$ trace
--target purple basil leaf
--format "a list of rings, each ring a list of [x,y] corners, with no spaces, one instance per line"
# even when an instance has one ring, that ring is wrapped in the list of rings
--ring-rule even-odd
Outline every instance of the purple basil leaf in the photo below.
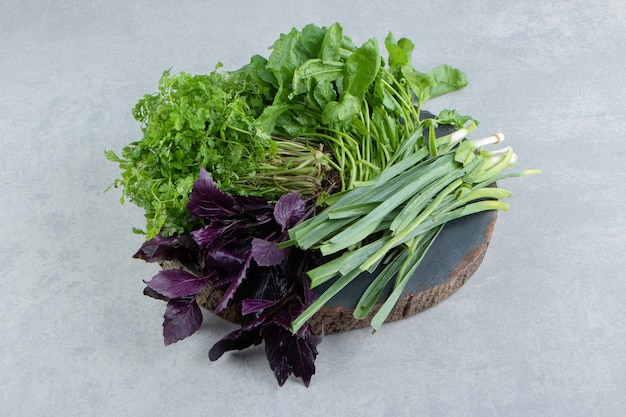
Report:
[[[290,193],[280,197],[274,208],[274,218],[281,227],[281,230],[284,232],[288,229],[294,226],[304,217],[305,209],[305,204],[298,194],[294,193]]]
[[[169,298],[157,292],[148,286],[147,285],[144,289],[143,294],[152,298],[159,300],[165,301],[169,301]]]
[[[236,296],[236,300],[254,299],[275,300],[281,300],[285,295],[290,282],[290,276],[286,275],[282,266],[261,267],[252,262],[246,274],[251,279],[246,279],[237,290]]]
[[[252,299],[249,298],[242,301],[242,315],[246,315],[262,311],[267,308],[273,306],[277,304],[279,300]]]
[[[207,247],[212,247],[215,243],[223,234],[226,227],[220,223],[216,222],[212,222],[212,224],[193,231],[190,233],[196,243],[202,248]]]
[[[143,243],[139,250],[133,255],[133,258],[141,259],[147,262],[153,262],[163,260],[169,260],[177,258],[182,254],[188,252],[193,252],[197,251],[197,245],[189,235],[179,235],[168,237],[164,237],[160,235],[156,235],[155,237]]]
[[[306,338],[311,345],[315,347],[316,347],[322,342],[325,335],[324,334],[324,330],[323,325],[321,331],[323,332],[319,335],[315,335],[310,331],[310,327],[307,325],[305,326],[307,334]]]
[[[290,282],[290,278],[281,267],[256,267],[254,273],[254,281],[256,284],[253,292],[250,298],[263,299],[269,299],[278,300],[284,297],[287,292],[287,288]]]
[[[236,291],[239,286],[245,278],[251,259],[251,255],[248,255],[237,273],[231,278],[231,282],[230,284],[224,293],[223,297],[213,313],[218,314],[227,307],[229,301],[233,298]]]
[[[297,306],[298,308],[292,312],[292,308],[282,310],[275,315],[273,319],[274,324],[282,327],[286,330],[291,331],[292,326],[291,325],[294,319],[299,316],[299,314],[305,310],[299,307],[301,306]]]
[[[261,335],[262,325],[266,318],[260,318],[251,322],[242,328],[232,332],[216,343],[209,351],[209,358],[212,362],[218,359],[227,351],[238,350],[242,350],[251,346],[260,344],[264,338]]]
[[[269,242],[263,239],[253,238],[251,245],[251,253],[253,258],[259,266],[270,266],[279,265],[286,257],[288,253],[288,249],[278,249],[276,242]]]
[[[235,208],[236,202],[234,197],[221,191],[205,169],[201,168],[198,179],[194,183],[189,199],[188,208],[189,212],[193,218],[220,219],[228,218],[237,213]]]
[[[164,341],[165,345],[169,345],[185,338],[194,333],[202,325],[202,313],[200,308],[194,298],[191,302],[184,300],[170,300],[167,305],[166,311],[164,315],[163,330]]]
[[[307,273],[302,273],[303,279],[304,302],[303,308],[308,307],[317,297],[315,290],[311,288],[311,283],[310,278],[305,274]]]
[[[233,272],[238,271],[243,263],[244,263],[249,252],[247,249],[238,248],[232,249],[227,247],[223,247],[217,250],[213,250],[205,252],[205,265],[209,266],[218,267],[223,270],[229,272]]]
[[[308,387],[312,376],[315,372],[315,360],[317,355],[316,342],[313,342],[307,338],[303,338],[292,334],[292,342],[288,354],[288,360],[294,376],[302,378],[304,384]]]
[[[315,372],[315,360],[318,353],[316,347],[317,339],[295,335],[281,325],[268,324],[264,332],[264,336],[266,353],[270,366],[274,372],[280,386],[282,386],[290,374],[302,378],[304,384],[308,387],[312,376]]]
[[[195,275],[179,269],[162,270],[150,280],[146,284],[155,291],[164,296],[171,298],[178,298],[190,295],[195,295],[202,291],[207,286],[207,279],[203,277],[199,277]]]
[[[270,325],[265,328],[264,333],[265,349],[270,368],[271,368],[280,386],[284,385],[291,372],[290,366],[288,361],[289,351],[289,346],[291,343],[291,336],[290,332],[280,326]]]
[[[292,326],[292,322],[305,310],[305,306],[298,302],[293,301],[288,308],[284,308],[273,316],[273,323],[291,332]],[[323,337],[314,335],[311,331],[310,325],[306,324],[298,330],[298,331],[295,335],[301,338],[305,338],[310,339],[311,343],[316,347],[321,342]]]
[[[214,288],[221,291],[225,292],[232,282],[233,278],[233,275],[229,275],[227,274],[221,273],[220,274],[218,270],[214,270],[210,273],[211,277],[209,281]]]
[[[258,222],[262,223],[266,222],[272,218],[272,205],[264,197],[248,196],[244,197],[236,196],[237,205],[240,211],[250,217],[254,218]]]

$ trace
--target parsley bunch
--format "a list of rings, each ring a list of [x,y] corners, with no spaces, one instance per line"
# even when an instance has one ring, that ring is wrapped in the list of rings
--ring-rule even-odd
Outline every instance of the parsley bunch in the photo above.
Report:
[[[254,57],[249,64],[237,71],[228,73],[215,70],[207,75],[191,75],[184,72],[174,76],[168,70],[161,76],[158,93],[145,95],[133,109],[133,115],[142,125],[143,138],[123,148],[120,157],[112,151],[106,151],[106,158],[118,163],[122,171],[121,178],[115,180],[112,186],[123,186],[122,203],[126,198],[145,210],[146,231],[135,229],[137,233],[146,233],[149,240],[159,232],[166,236],[190,231],[195,225],[189,220],[187,208],[189,193],[200,169],[205,167],[223,191],[237,195],[261,195],[275,200],[290,190],[312,195],[321,185],[321,179],[328,165],[328,158],[318,149],[295,142],[288,143],[273,139],[269,133],[257,127],[255,121],[274,97],[275,88],[259,76],[258,66],[265,65],[262,57]]]

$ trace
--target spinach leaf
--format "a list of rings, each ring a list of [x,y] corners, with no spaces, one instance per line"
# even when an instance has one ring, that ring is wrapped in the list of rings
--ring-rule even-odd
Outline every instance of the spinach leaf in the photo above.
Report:
[[[266,66],[267,70],[272,72],[278,81],[279,88],[274,99],[275,103],[285,101],[289,95],[292,89],[294,73],[296,69],[309,59],[317,57],[327,29],[317,27],[314,25],[307,25],[301,32],[294,28],[287,34],[281,34],[279,38],[271,47],[272,51],[270,55]]]
[[[438,96],[456,91],[468,85],[468,82],[465,74],[461,71],[448,65],[443,64],[433,69],[428,74],[435,80],[435,84],[427,89],[431,99]]]
[[[376,39],[372,38],[365,43],[349,56],[343,68],[342,90],[339,101],[333,101],[326,103],[323,109],[322,118],[322,122],[326,124],[338,124],[346,127],[359,112],[361,103],[367,91],[371,86],[376,78],[380,67],[380,53]]]
[[[341,45],[343,37],[343,29],[337,22],[328,28],[324,37],[320,50],[319,57],[322,62],[336,62],[341,60]]]
[[[290,96],[290,98],[296,95],[304,93],[312,89],[314,84],[334,82],[342,77],[344,72],[344,64],[340,62],[318,59],[309,59],[294,71],[293,82],[293,91]]]
[[[397,75],[400,68],[408,65],[412,65],[411,60],[412,53],[414,49],[414,43],[408,39],[403,38],[396,42],[392,34],[389,33],[384,42],[388,55],[388,61],[389,69],[392,74]]]

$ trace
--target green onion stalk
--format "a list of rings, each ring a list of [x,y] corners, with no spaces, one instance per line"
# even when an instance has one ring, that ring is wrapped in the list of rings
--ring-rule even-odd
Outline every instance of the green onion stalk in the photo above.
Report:
[[[404,144],[413,150],[407,155],[402,146],[395,151],[404,153],[402,158],[391,158],[392,163],[375,178],[357,184],[351,190],[331,196],[326,202],[329,206],[315,216],[289,230],[290,239],[280,247],[296,246],[304,250],[318,250],[322,256],[336,255],[333,259],[309,271],[312,288],[331,280],[335,280],[292,324],[292,331],[296,331],[336,294],[365,271],[373,272],[381,265],[385,265],[382,271],[362,295],[355,308],[354,317],[362,319],[370,314],[380,298],[384,288],[393,281],[392,292],[372,318],[371,323],[374,332],[379,330],[430,247],[447,222],[476,213],[489,210],[508,211],[508,205],[502,201],[511,195],[510,191],[493,186],[495,182],[503,178],[538,173],[538,169],[512,174],[503,174],[504,170],[511,168],[518,158],[510,147],[488,152],[482,147],[501,142],[505,138],[501,133],[477,140],[462,140],[476,125],[470,125],[433,141],[436,150],[411,145],[412,138]]]

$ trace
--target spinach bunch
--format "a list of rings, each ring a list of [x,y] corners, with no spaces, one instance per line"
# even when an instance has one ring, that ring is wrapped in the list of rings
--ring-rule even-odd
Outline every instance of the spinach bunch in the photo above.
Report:
[[[383,61],[377,39],[371,38],[358,47],[344,34],[341,26],[337,23],[325,29],[310,24],[301,31],[294,29],[288,34],[282,35],[274,44],[265,68],[273,74],[277,91],[272,104],[264,110],[257,122],[267,131],[275,131],[286,137],[303,137],[320,142],[331,151],[338,169],[342,190],[352,189],[358,182],[371,180],[388,166],[397,149],[410,137],[426,127],[434,129],[438,123],[452,123],[459,127],[472,118],[447,110],[438,118],[421,119],[420,107],[431,98],[457,90],[467,85],[466,77],[461,71],[446,65],[439,66],[427,73],[418,72],[410,61],[415,44],[405,38],[396,41],[390,33],[385,40],[388,62]]]

